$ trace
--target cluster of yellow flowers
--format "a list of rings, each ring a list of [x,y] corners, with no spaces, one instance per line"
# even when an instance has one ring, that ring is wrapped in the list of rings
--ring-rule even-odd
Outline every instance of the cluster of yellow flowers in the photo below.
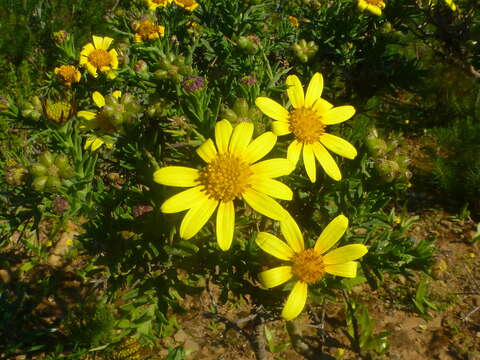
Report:
[[[357,5],[360,10],[366,10],[375,15],[380,16],[382,13],[382,11],[385,7],[385,2],[382,0],[357,0]],[[457,6],[453,0],[444,0],[445,4],[453,11],[457,11]],[[428,6],[432,6],[437,4],[439,0],[427,0]]]
[[[200,169],[178,166],[169,166],[158,169],[154,174],[154,180],[159,184],[188,188],[166,200],[161,207],[163,213],[175,213],[188,210],[180,225],[180,238],[189,239],[199,232],[216,210],[216,236],[219,247],[226,252],[230,247],[234,236],[235,220],[234,199],[241,199],[258,213],[280,222],[281,231],[287,243],[268,233],[260,232],[255,241],[261,249],[280,259],[292,263],[287,266],[281,266],[262,272],[259,277],[265,287],[270,288],[284,283],[294,277],[296,282],[287,300],[282,315],[288,321],[299,315],[306,302],[308,285],[317,282],[327,273],[347,277],[356,277],[357,260],[367,252],[367,248],[361,244],[347,245],[326,253],[341,237],[347,229],[348,221],[343,214],[334,219],[320,235],[313,249],[305,249],[302,233],[291,215],[273,198],[291,201],[293,194],[290,188],[274,178],[289,175],[294,169],[302,153],[307,176],[312,182],[316,182],[316,158],[327,174],[335,180],[342,179],[338,166],[328,150],[353,160],[357,153],[355,148],[347,141],[326,132],[326,126],[340,123],[352,117],[356,110],[351,106],[335,107],[321,97],[323,88],[323,76],[317,72],[312,78],[305,93],[298,77],[294,75],[287,76],[287,94],[293,109],[289,110],[270,98],[260,97],[256,99],[256,105],[264,114],[273,119],[272,130],[264,133],[252,140],[254,124],[241,122],[234,129],[228,120],[220,120],[215,127],[215,142],[209,138],[195,151],[206,164]],[[274,148],[278,136],[293,134],[294,139],[288,147],[286,159],[278,158],[259,161]]]
[[[189,11],[193,11],[200,5],[194,0],[146,0],[150,9],[154,10],[159,7],[164,7],[168,5],[173,2],[177,5]]]

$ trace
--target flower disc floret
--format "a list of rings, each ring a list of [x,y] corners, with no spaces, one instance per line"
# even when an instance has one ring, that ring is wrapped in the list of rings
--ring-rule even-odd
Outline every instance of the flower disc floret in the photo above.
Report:
[[[204,191],[212,198],[219,201],[230,201],[237,198],[241,198],[241,194],[249,187],[249,180],[252,173],[247,163],[236,157],[229,154],[223,154],[225,155],[220,155],[207,166],[200,171],[200,175],[198,180],[200,184],[204,186]]]
[[[321,279],[325,273],[324,265],[322,256],[316,252],[312,249],[307,249],[295,255],[292,260],[292,273],[300,280],[308,284],[313,284]]]
[[[305,108],[294,109],[294,110],[290,112],[290,116],[289,121],[290,122],[289,129],[294,135],[297,140],[304,144],[312,144],[318,140],[324,132],[325,126],[321,121],[321,117],[316,112],[311,109]]]
[[[71,86],[72,84],[80,81],[81,75],[79,71],[72,65],[62,65],[59,67],[54,68],[54,72],[58,77],[62,83],[68,86]]]

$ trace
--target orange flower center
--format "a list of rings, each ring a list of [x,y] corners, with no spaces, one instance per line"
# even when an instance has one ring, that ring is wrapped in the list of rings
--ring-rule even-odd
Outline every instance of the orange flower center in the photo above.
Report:
[[[324,133],[325,126],[321,120],[321,116],[320,116],[315,112],[311,109],[307,108],[299,108],[291,111],[289,119],[290,123],[289,129],[295,136],[297,140],[304,144],[311,144],[318,141],[319,137]]]
[[[168,4],[168,0],[152,0],[152,3],[157,4],[160,6],[167,6]]]
[[[292,271],[295,276],[300,280],[306,283],[311,284],[315,283],[322,278],[325,272],[324,267],[323,259],[321,255],[315,252],[314,249],[308,249],[296,254],[293,258]]]
[[[76,70],[74,66],[70,65],[63,65],[58,68],[57,73],[58,75],[64,83],[70,85],[74,82],[77,82],[78,71]]]
[[[160,37],[158,36],[163,36],[163,28],[160,26],[155,25],[152,21],[148,20],[143,20],[140,24],[137,29],[136,32],[141,38],[145,40],[148,39],[154,39]]]
[[[110,54],[105,50],[101,49],[95,49],[88,57],[88,61],[95,67],[100,69],[105,66],[109,66],[111,64],[112,58]]]
[[[364,1],[370,5],[374,6],[379,7],[379,8],[384,6],[384,2],[381,0],[366,0]]]
[[[214,160],[200,171],[200,175],[198,180],[209,197],[219,201],[230,201],[241,196],[242,193],[250,186],[249,181],[250,176],[253,174],[247,163],[230,154],[220,154]]]

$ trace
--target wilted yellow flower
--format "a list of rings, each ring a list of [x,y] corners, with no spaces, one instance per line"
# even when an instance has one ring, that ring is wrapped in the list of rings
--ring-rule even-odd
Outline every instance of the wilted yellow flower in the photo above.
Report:
[[[89,43],[84,46],[80,54],[80,65],[86,67],[88,71],[92,76],[97,77],[98,75],[97,70],[107,74],[108,78],[112,79],[116,77],[114,70],[118,68],[118,55],[115,49],[107,51],[113,40],[111,37],[101,37],[93,35],[93,44]]]
[[[326,132],[326,126],[341,123],[351,118],[356,110],[351,106],[342,106],[334,108],[332,104],[321,98],[323,87],[323,76],[319,73],[315,73],[309,84],[305,96],[302,85],[297,76],[293,75],[288,76],[286,82],[288,87],[287,93],[294,110],[289,111],[277,102],[267,97],[260,97],[256,99],[255,103],[264,114],[275,120],[272,124],[273,132],[279,136],[293,133],[295,140],[288,146],[287,158],[297,165],[301,152],[303,156],[303,161],[308,176],[312,182],[316,182],[316,170],[315,157],[327,174],[335,180],[341,180],[341,173],[335,161],[327,149],[346,158],[352,159],[356,157],[357,151],[350,143],[343,139]]]
[[[55,67],[54,72],[62,83],[67,86],[71,86],[72,84],[80,81],[81,75],[79,71],[72,65],[62,65],[59,67]]]
[[[329,223],[317,239],[313,249],[305,249],[302,233],[293,218],[289,217],[281,223],[281,231],[287,243],[284,242],[275,236],[265,232],[260,232],[256,239],[257,245],[263,250],[281,260],[288,261],[292,264],[276,267],[259,273],[260,282],[267,288],[272,288],[282,284],[294,278],[296,282],[289,295],[282,311],[282,317],[287,320],[292,320],[300,314],[306,304],[308,287],[323,278],[326,273],[334,275],[351,278],[356,278],[357,262],[353,261],[365,255],[368,251],[365,245],[359,244],[354,244],[343,246],[328,252],[339,240],[345,232],[348,226],[348,220],[344,215],[339,215]]]
[[[174,0],[175,4],[189,11],[193,11],[200,5],[194,0]]]
[[[299,26],[299,22],[298,18],[297,18],[293,16],[288,16],[288,18],[290,22],[294,27],[298,28]]]
[[[234,199],[242,199],[254,210],[272,219],[281,220],[289,214],[275,199],[292,200],[292,191],[285,185],[273,178],[289,174],[294,168],[289,160],[277,158],[258,162],[274,147],[277,137],[271,132],[264,133],[252,141],[253,123],[241,122],[233,129],[231,124],[225,119],[215,125],[215,143],[209,138],[195,151],[208,164],[199,170],[180,166],[167,166],[154,172],[154,182],[165,185],[190,188],[171,197],[162,204],[161,209],[163,213],[175,213],[188,210],[182,221],[179,234],[184,239],[190,239],[201,230],[217,208],[216,225],[216,235],[219,246],[224,251],[229,249],[233,238],[235,218]]]
[[[382,14],[382,9],[386,8],[385,7],[385,2],[381,0],[358,0],[358,8],[363,11],[363,10],[367,10],[373,14],[379,16]]]
[[[115,130],[111,125],[109,121],[96,112],[81,110],[76,115],[88,121],[86,123],[81,125],[79,129],[88,130],[98,130],[99,134],[97,135],[89,135],[84,146],[84,149],[89,149],[93,152],[105,144],[109,149],[114,145],[109,136],[104,134],[110,133]],[[104,107],[106,103],[104,96],[97,91],[92,94],[92,98],[95,104],[99,108]],[[121,95],[121,91],[117,91],[112,92],[112,96],[118,99]]]
[[[139,42],[156,39],[164,36],[164,32],[165,30],[164,26],[157,25],[149,20],[145,20],[134,26],[134,30],[136,31],[134,38],[134,41],[138,43]]]

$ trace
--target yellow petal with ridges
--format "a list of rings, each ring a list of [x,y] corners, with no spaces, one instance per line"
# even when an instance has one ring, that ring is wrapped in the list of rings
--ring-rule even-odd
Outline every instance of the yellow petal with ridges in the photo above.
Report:
[[[95,138],[90,147],[91,151],[95,151],[99,148],[104,144],[104,141],[100,138]]]
[[[341,138],[331,134],[324,133],[320,138],[320,142],[329,150],[341,156],[345,157],[349,159],[354,159],[357,155],[357,151],[353,145],[347,141]]]
[[[311,108],[320,97],[321,97],[323,89],[324,82],[323,81],[323,76],[319,73],[315,73],[310,81],[309,85],[308,86],[305,98],[305,107],[307,108]]]
[[[217,146],[218,152],[221,154],[225,154],[228,150],[231,135],[233,130],[232,126],[228,120],[224,119],[216,123],[215,130],[215,142]]]
[[[280,222],[280,226],[282,234],[289,245],[296,254],[304,250],[304,241],[303,236],[298,225],[290,214],[284,220]]]
[[[305,306],[307,298],[308,290],[308,286],[305,282],[297,281],[290,293],[284,306],[282,313],[282,317],[288,321],[293,319],[297,317],[301,313]]]
[[[287,159],[292,162],[295,168],[297,164],[301,154],[303,146],[304,145],[296,140],[295,140],[288,146],[287,153]]]
[[[293,277],[292,270],[291,266],[280,266],[261,272],[259,276],[260,281],[264,287],[268,288],[272,288],[282,284],[289,280]]]
[[[253,173],[253,175],[258,176],[274,178],[281,176],[289,175],[294,169],[292,162],[287,159],[277,158],[266,160],[254,164],[250,166],[250,169]]]
[[[313,149],[315,156],[324,170],[328,176],[337,181],[341,180],[342,176],[339,168],[334,159],[321,143],[315,142],[313,145]]]
[[[335,245],[338,241],[344,234],[348,227],[349,219],[343,215],[338,215],[328,224],[318,237],[314,247],[315,251],[319,254],[323,254],[328,251],[331,247]]]
[[[314,183],[316,180],[316,165],[314,153],[312,144],[305,144],[303,147],[303,160],[306,172],[311,182]]]
[[[243,157],[248,145],[252,138],[254,128],[253,123],[241,122],[234,129],[230,140],[229,147],[229,152],[239,157]]]
[[[357,271],[358,263],[354,261],[349,261],[349,262],[338,264],[330,265],[326,265],[324,269],[327,273],[334,275],[350,278],[355,278],[357,273]]]
[[[199,176],[199,171],[196,169],[186,167],[178,166],[168,166],[157,170],[154,173],[154,181],[160,184],[164,185],[182,187],[193,187],[199,184],[196,181]]]
[[[221,250],[226,251],[230,248],[233,239],[235,219],[235,213],[233,201],[226,202],[220,202],[217,212],[216,225],[216,231],[217,241],[219,246]]]
[[[95,50],[95,48],[92,43],[89,43],[83,47],[81,52],[80,54],[86,58]]]
[[[189,239],[196,235],[205,224],[210,218],[218,205],[218,201],[207,197],[203,197],[202,201],[188,211],[182,221],[180,228],[179,234],[182,239]]]
[[[286,80],[287,90],[287,94],[292,105],[296,109],[300,108],[304,106],[304,91],[302,85],[300,81],[296,75],[289,75]]]
[[[259,160],[271,151],[277,140],[277,136],[273,132],[269,131],[264,133],[259,136],[248,145],[243,157],[248,164],[251,164]]]
[[[90,138],[87,138],[85,143],[84,148],[85,150],[89,149],[95,139],[94,137]]]
[[[111,63],[112,69],[117,69],[118,67],[118,55],[115,49],[111,49],[109,52],[109,53],[111,57]]]
[[[336,107],[329,110],[324,114],[322,116],[322,122],[327,125],[331,125],[341,123],[349,119],[355,114],[355,110],[353,106],[339,106],[341,107]]]
[[[249,206],[256,211],[265,216],[275,220],[283,220],[288,213],[281,205],[269,196],[252,189],[248,188],[242,193],[242,197]]]
[[[286,135],[291,133],[290,127],[290,123],[288,122],[287,122],[276,121],[272,122],[272,130],[277,136],[281,136]]]
[[[95,49],[102,49],[103,43],[103,38],[98,36],[93,35],[92,38],[93,38],[93,42]]]
[[[209,163],[214,160],[217,156],[217,151],[213,142],[211,139],[207,139],[203,144],[196,149],[197,154],[207,163]]]
[[[92,98],[97,107],[101,108],[101,107],[105,106],[105,100],[104,96],[97,91],[96,91],[92,94]]]
[[[331,109],[333,108],[333,105],[324,99],[319,97],[313,106],[313,110],[319,115],[322,115],[326,113]]]
[[[183,211],[189,209],[198,205],[207,195],[200,190],[204,187],[200,186],[197,186],[192,188],[185,190],[171,197],[164,202],[161,206],[161,211],[164,213],[175,213]]]
[[[369,251],[366,246],[362,244],[349,244],[351,245],[346,245],[339,248],[333,250],[324,255],[323,256],[323,261],[325,265],[330,265],[339,264],[358,259],[364,255]]]
[[[104,37],[103,39],[102,48],[103,50],[107,50],[110,46],[113,40],[113,38],[108,37]]]
[[[278,181],[271,178],[266,177],[252,176],[250,180],[251,187],[259,192],[263,193],[275,198],[285,200],[292,200],[293,194],[292,190],[286,185]]]
[[[288,122],[289,115],[289,111],[281,105],[275,101],[269,98],[265,97],[258,97],[255,101],[256,106],[267,116],[275,120],[284,122]]]
[[[264,232],[260,232],[257,236],[255,241],[258,246],[264,251],[273,256],[281,260],[291,260],[295,254],[293,250],[284,242],[275,236],[269,233]]]
[[[91,120],[95,118],[96,117],[96,113],[88,111],[79,111],[77,114],[78,117],[81,117],[87,120]]]
[[[96,78],[97,76],[98,78],[97,68],[92,65],[91,63],[87,62],[86,64],[87,70],[92,76]]]

